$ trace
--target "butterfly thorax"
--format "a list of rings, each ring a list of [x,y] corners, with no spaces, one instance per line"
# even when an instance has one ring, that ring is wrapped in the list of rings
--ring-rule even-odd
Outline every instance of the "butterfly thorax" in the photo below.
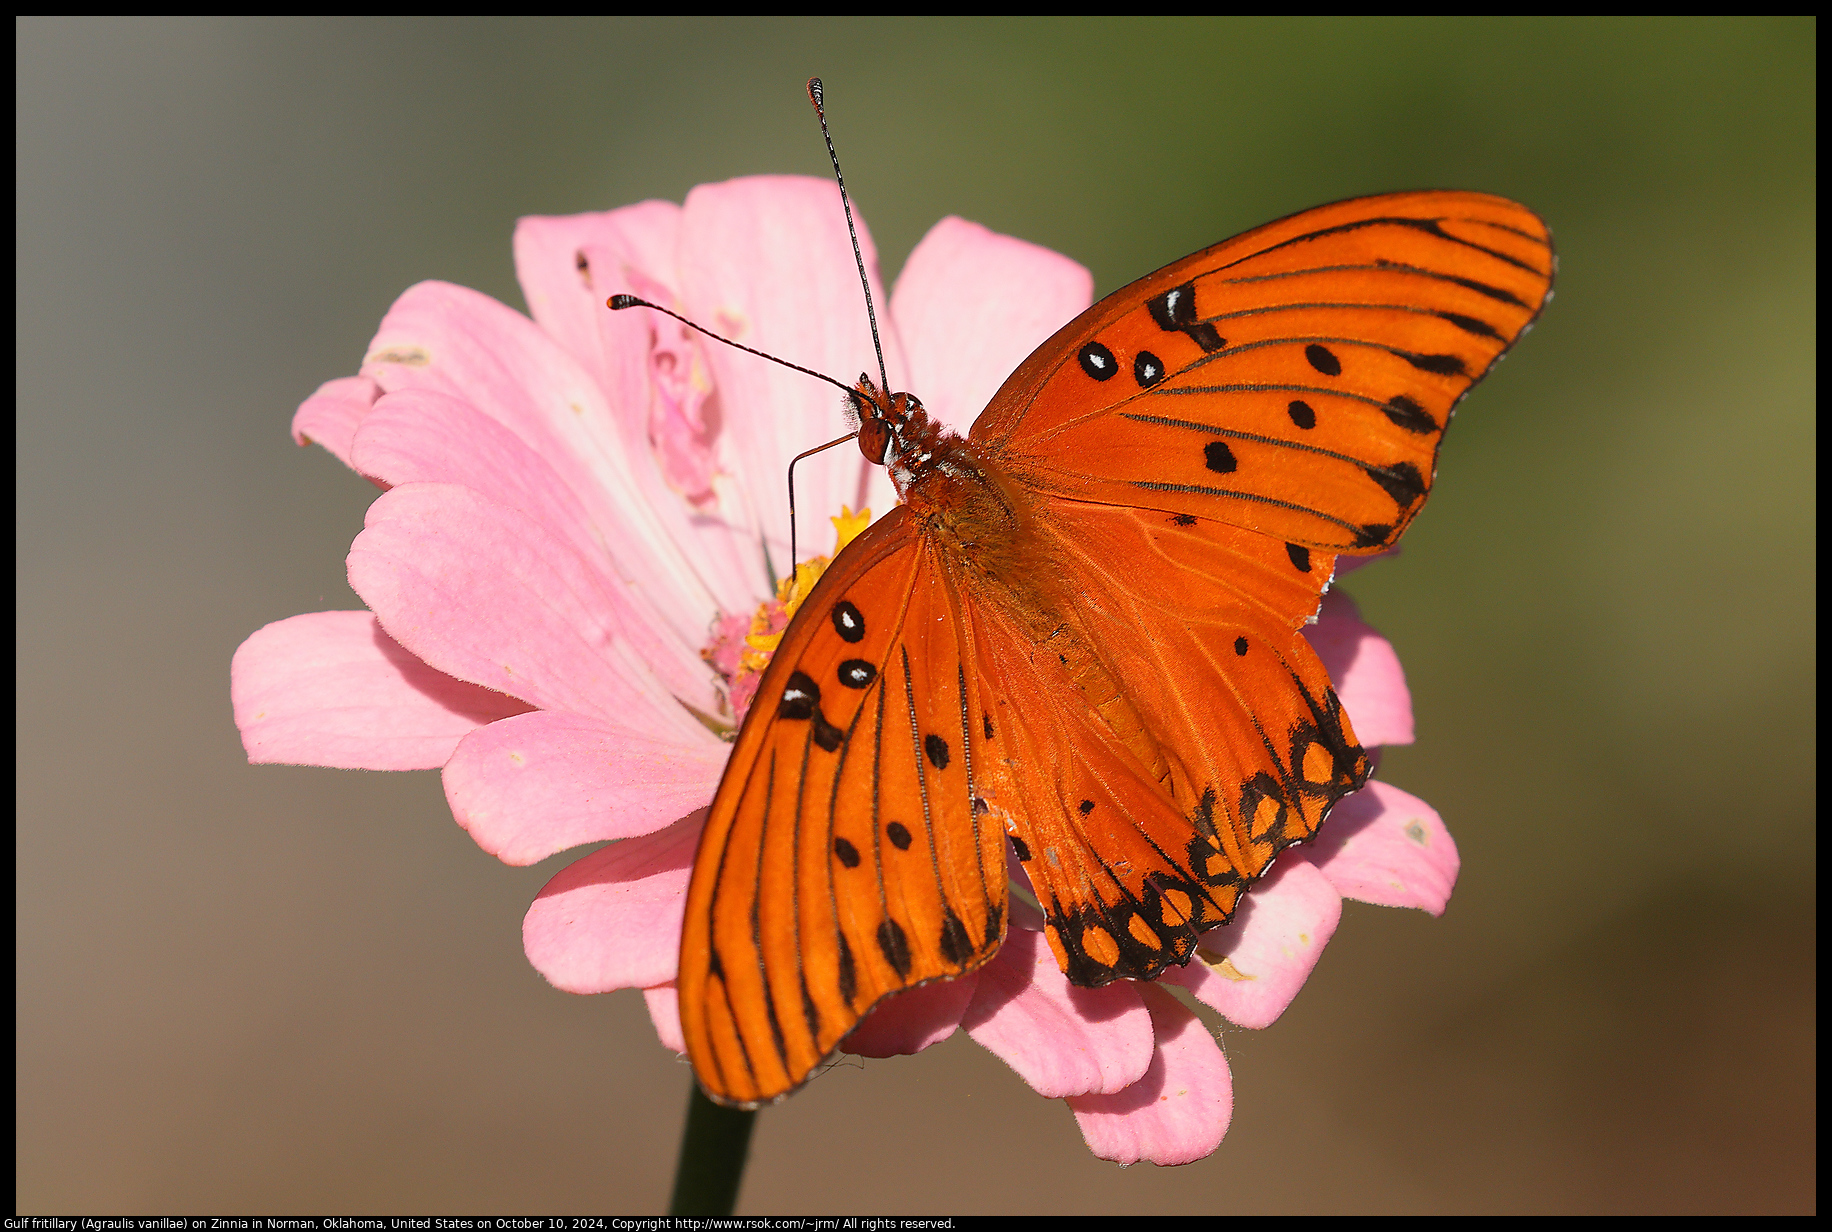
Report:
[[[1090,706],[1158,781],[1168,784],[1169,770],[1163,752],[1111,672],[1095,652],[1077,615],[1078,599],[1060,583],[1070,572],[1056,559],[1038,521],[1034,486],[1020,482],[988,444],[958,435],[931,418],[916,398],[907,394],[880,395],[864,375],[857,389],[867,397],[859,440],[867,458],[886,465],[900,496],[921,527],[921,533],[983,609],[1000,611],[1027,640],[1056,660]]]
[[[900,497],[921,524],[925,537],[957,561],[985,579],[1018,589],[1026,605],[1055,606],[1035,591],[1035,579],[1044,574],[1033,522],[1033,500],[977,442],[954,433],[929,415],[918,399],[908,393],[881,394],[867,376],[859,381],[861,423],[858,441],[867,459],[885,466]]]

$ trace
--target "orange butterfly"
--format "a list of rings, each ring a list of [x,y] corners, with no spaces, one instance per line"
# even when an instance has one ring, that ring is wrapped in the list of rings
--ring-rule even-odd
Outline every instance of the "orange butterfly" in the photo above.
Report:
[[[939,427],[912,397],[859,380],[860,449],[889,468],[903,502],[838,554],[785,632],[738,738],[703,832],[688,894],[679,973],[681,1022],[699,1084],[719,1102],[754,1106],[800,1086],[877,1002],[909,987],[974,971],[998,950],[1007,926],[1007,845],[1024,867],[1047,917],[1046,936],[1069,980],[1084,986],[1151,977],[1192,957],[1200,932],[1223,923],[1283,848],[1314,836],[1334,802],[1363,785],[1371,768],[1322,666],[1299,631],[1316,612],[1339,553],[1369,554],[1393,545],[1424,503],[1452,408],[1532,323],[1549,296],[1555,262],[1546,225],[1519,204],[1471,192],[1418,192],[1354,199],[1291,216],[1190,256],[1107,297],[1049,338],[1006,381],[964,439]]]

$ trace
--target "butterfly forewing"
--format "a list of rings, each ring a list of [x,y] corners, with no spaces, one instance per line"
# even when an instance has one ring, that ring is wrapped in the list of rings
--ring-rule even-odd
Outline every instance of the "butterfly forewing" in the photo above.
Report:
[[[1393,542],[1422,505],[1435,471],[1436,452],[1455,404],[1532,321],[1549,293],[1553,262],[1548,235],[1535,215],[1503,199],[1468,193],[1419,193],[1360,199],[1296,215],[1187,258],[1106,299],[1056,335],[1009,380],[974,428],[974,437],[999,447],[1015,470],[1049,494],[1216,518],[1290,542],[1330,550],[1371,551]]]
[[[924,981],[963,974],[994,952],[1003,934],[1005,878],[1000,836],[974,812],[973,724],[981,720],[966,687],[958,601],[901,509],[874,525],[832,565],[803,605],[766,672],[712,808],[689,890],[679,983],[683,1029],[702,1087],[726,1102],[752,1104],[779,1096],[799,1085],[879,999]]]

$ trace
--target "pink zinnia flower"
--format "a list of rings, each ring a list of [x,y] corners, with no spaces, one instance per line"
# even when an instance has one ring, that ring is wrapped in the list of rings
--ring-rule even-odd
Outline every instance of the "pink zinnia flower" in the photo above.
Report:
[[[238,649],[231,672],[235,714],[251,761],[394,770],[441,768],[453,814],[487,852],[519,866],[583,844],[614,840],[562,870],[540,893],[523,922],[528,958],[557,988],[582,993],[643,988],[661,1042],[682,1049],[674,990],[683,900],[700,827],[730,748],[713,729],[733,725],[735,644],[775,597],[769,576],[789,559],[783,476],[791,454],[835,434],[837,403],[829,387],[702,339],[655,312],[608,312],[607,296],[630,291],[748,344],[847,379],[873,351],[837,194],[828,181],[774,176],[697,187],[683,206],[653,201],[602,214],[523,219],[514,237],[518,274],[534,320],[465,288],[430,281],[407,290],[388,313],[357,376],[328,382],[298,409],[295,439],[320,444],[383,489],[348,555],[349,580],[370,610],[301,615],[263,627]],[[1231,1116],[1231,1078],[1220,1047],[1178,998],[1151,983],[1075,989],[1057,968],[1034,910],[1014,899],[1006,945],[981,971],[882,1004],[844,1045],[868,1057],[918,1051],[963,1028],[1045,1096],[1066,1098],[1095,1154],[1122,1162],[1188,1163],[1216,1149]],[[1206,935],[1197,960],[1164,976],[1241,1026],[1265,1027],[1292,1001],[1337,926],[1342,897],[1441,912],[1458,871],[1455,848],[1437,815],[1419,799],[1377,781],[1339,804],[1316,843],[1285,853],[1230,924]],[[888,300],[876,286],[876,255],[862,227],[892,387],[917,392],[933,414],[963,433],[1011,368],[1092,298],[1088,271],[1051,252],[949,217],[918,244]],[[1394,650],[1334,591],[1309,632],[1365,745],[1411,741],[1410,700]],[[804,542],[824,546],[822,515],[895,501],[884,471],[836,449],[798,471]]]

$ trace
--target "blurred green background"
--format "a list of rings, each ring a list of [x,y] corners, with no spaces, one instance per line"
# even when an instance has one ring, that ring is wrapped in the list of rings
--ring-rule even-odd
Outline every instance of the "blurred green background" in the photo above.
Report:
[[[843,1066],[761,1118],[740,1212],[1805,1212],[1815,1207],[1815,21],[23,21],[17,22],[17,1208],[24,1213],[639,1213],[665,1204],[689,1072],[655,1043],[637,993],[582,999],[551,990],[521,956],[522,911],[564,859],[512,870],[483,855],[450,819],[436,777],[246,766],[228,707],[229,655],[255,627],[298,612],[355,606],[342,559],[375,490],[321,451],[289,443],[289,415],[320,381],[352,372],[393,296],[422,277],[468,283],[521,308],[508,243],[517,216],[607,208],[753,172],[828,173],[802,81],[824,76],[837,140],[889,280],[928,225],[953,212],[1081,259],[1103,293],[1187,252],[1296,209],[1352,195],[1413,187],[1475,188],[1524,200],[1550,221],[1562,258],[1557,298],[1533,333],[1461,409],[1432,498],[1399,559],[1352,579],[1351,592],[1404,656],[1417,704],[1419,744],[1388,753],[1382,775],[1439,807],[1464,856],[1458,893],[1444,919],[1352,905],[1306,991],[1269,1031],[1221,1030],[1238,1086],[1231,1136],[1201,1164],[1121,1170],[1089,1156],[1070,1117],[961,1036],[919,1057]]]

